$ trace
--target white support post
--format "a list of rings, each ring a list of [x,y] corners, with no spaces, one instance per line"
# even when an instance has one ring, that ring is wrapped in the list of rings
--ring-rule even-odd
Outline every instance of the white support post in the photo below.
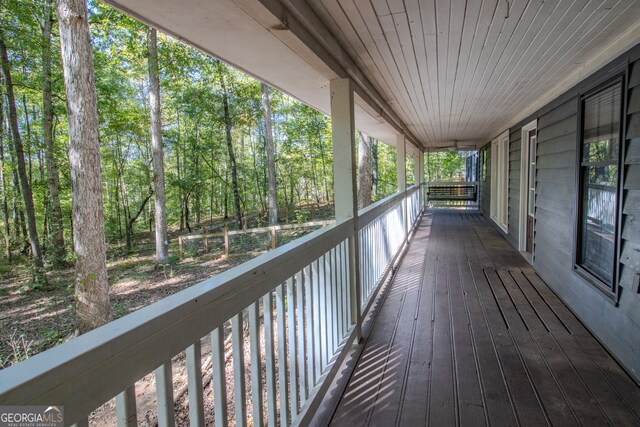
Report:
[[[397,165],[397,178],[398,192],[402,192],[406,191],[406,140],[404,134],[399,134],[396,138]]]
[[[353,92],[350,79],[335,79],[330,82],[332,127],[335,212],[336,222],[354,218],[354,228],[349,239],[349,278],[351,297],[351,305],[352,320],[356,329],[356,342],[360,342],[361,334],[361,291],[358,245],[357,208],[357,197],[355,143],[354,105]]]
[[[397,169],[397,177],[398,193],[406,193],[406,140],[404,134],[399,134],[396,138]],[[409,227],[406,196],[402,204],[403,215],[402,216],[403,226],[405,233],[405,237],[407,237]]]
[[[418,185],[419,199],[421,209],[424,205],[424,190],[423,186],[424,182],[424,153],[421,149],[417,149],[417,157],[416,166],[417,170],[416,177],[416,184]]]

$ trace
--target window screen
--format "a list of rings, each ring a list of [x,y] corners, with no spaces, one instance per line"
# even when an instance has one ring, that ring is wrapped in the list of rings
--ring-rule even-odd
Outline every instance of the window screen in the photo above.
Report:
[[[580,173],[581,189],[580,224],[577,261],[580,266],[609,286],[613,286],[614,264],[615,259],[618,180],[618,164],[620,144],[622,83],[618,82],[582,100],[582,131]]]

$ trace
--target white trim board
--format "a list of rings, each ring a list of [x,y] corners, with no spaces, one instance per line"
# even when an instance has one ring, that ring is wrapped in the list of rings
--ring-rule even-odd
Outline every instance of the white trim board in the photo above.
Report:
[[[491,141],[491,187],[490,210],[490,217],[504,232],[508,234],[508,200],[509,170],[509,129]]]
[[[519,231],[518,250],[522,252],[526,252],[526,243],[527,221],[528,207],[529,189],[527,188],[529,167],[530,165],[529,153],[530,151],[528,135],[531,130],[537,130],[537,118],[521,128],[521,159],[520,182],[519,225]]]

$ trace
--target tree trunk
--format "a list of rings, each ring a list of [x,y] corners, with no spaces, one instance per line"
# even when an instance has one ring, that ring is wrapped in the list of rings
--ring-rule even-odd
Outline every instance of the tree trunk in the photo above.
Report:
[[[144,210],[147,203],[153,195],[153,191],[150,189],[148,194],[142,202],[139,208],[133,216],[128,218],[126,226],[126,241],[127,249],[130,250],[132,249],[133,235],[133,226],[135,222]]]
[[[49,240],[52,250],[54,266],[59,267],[65,265],[66,251],[64,236],[64,229],[59,194],[59,180],[58,169],[55,159],[53,132],[53,122],[54,114],[52,100],[52,91],[51,68],[52,64],[51,39],[53,17],[51,0],[44,0],[44,11],[42,33],[43,105],[42,125],[43,129],[43,138],[47,176],[47,182],[49,194],[50,218],[50,229]]]
[[[11,230],[8,203],[8,197],[6,183],[4,173],[4,167],[5,163],[4,156],[4,140],[3,142],[4,130],[3,97],[0,96],[0,188],[2,191],[2,201],[3,217],[5,228],[5,233],[4,237],[5,243],[5,256],[10,263],[12,259],[11,244]]]
[[[27,213],[29,238],[31,243],[31,247],[34,265],[33,277],[35,282],[47,287],[47,280],[45,275],[40,243],[37,230],[35,211],[30,184],[27,179],[27,174],[23,148],[19,131],[16,107],[7,49],[4,40],[4,34],[0,31],[0,53],[2,57],[2,66],[7,92],[10,125],[13,136],[18,166],[18,172],[23,196]]]
[[[147,36],[147,40],[149,55],[148,66],[149,64],[149,79],[150,83],[149,92],[150,113],[151,121],[151,137],[153,164],[153,177],[155,197],[155,235],[156,257],[157,262],[163,265],[168,263],[168,248],[165,187],[164,176],[164,165],[163,142],[161,130],[161,108],[160,89],[157,46],[157,33],[155,29],[149,28]]]
[[[227,146],[231,170],[232,186],[236,219],[238,230],[242,229],[243,222],[238,185],[238,181],[236,161],[233,146],[232,133],[231,135],[232,126],[229,108],[228,97],[225,82],[223,70],[219,70],[220,82],[223,94],[224,119],[225,125]]]
[[[378,195],[379,171],[378,168],[378,141],[372,138],[371,140],[372,174],[372,193],[377,199]]]
[[[362,132],[359,132],[358,159],[358,208],[363,208],[371,204],[372,187],[371,164],[371,138],[366,134]]]
[[[30,115],[26,101],[26,94],[23,94],[22,102],[23,102],[24,113],[26,129],[26,145],[23,147],[26,148],[26,161],[28,173],[27,176],[29,183],[33,183],[32,157],[31,149],[32,147],[32,142],[30,120]]]
[[[91,41],[86,0],[58,0],[57,8],[66,94],[69,126],[69,154],[71,181],[74,236],[74,247],[76,262],[75,292],[76,300],[76,325],[78,333],[83,333],[109,322],[111,318],[109,299],[109,289],[106,262],[106,248],[104,232],[104,218],[100,162],[100,148],[97,103]]]
[[[269,92],[269,87],[263,83],[261,84],[262,96],[262,105],[264,122],[267,161],[268,183],[268,197],[269,225],[277,225],[278,221],[277,204],[276,181],[275,152],[275,147],[273,138]]]
[[[323,174],[323,178],[325,194],[325,202],[330,202],[329,191],[329,185],[327,181],[327,174],[326,161],[323,141],[322,136],[320,130],[318,130],[318,136],[322,167]]]

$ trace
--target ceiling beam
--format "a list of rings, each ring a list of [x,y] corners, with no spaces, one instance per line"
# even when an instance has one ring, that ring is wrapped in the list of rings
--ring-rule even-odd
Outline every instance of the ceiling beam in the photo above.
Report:
[[[390,124],[395,130],[404,135],[409,142],[419,148],[426,149],[425,145],[418,140],[391,108],[389,104],[382,96],[380,92],[362,72],[343,46],[311,8],[303,0],[257,0],[282,22],[283,28],[291,32],[299,39],[322,60],[339,76],[343,78],[350,78],[354,83],[354,92],[384,120]],[[240,4],[255,0],[233,0]]]

